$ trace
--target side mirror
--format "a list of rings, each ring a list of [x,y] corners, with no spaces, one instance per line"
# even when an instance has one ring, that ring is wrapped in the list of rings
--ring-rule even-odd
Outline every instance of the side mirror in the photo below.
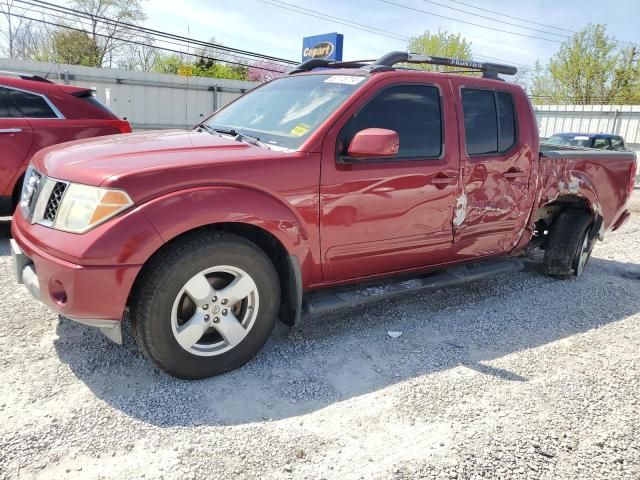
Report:
[[[392,130],[377,128],[370,128],[359,131],[353,138],[348,148],[346,162],[350,159],[374,159],[391,158],[397,155],[399,150],[399,134]]]

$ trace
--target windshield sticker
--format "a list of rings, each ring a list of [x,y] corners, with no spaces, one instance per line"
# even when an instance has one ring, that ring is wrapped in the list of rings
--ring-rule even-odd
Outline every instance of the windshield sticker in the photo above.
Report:
[[[587,136],[574,136],[574,140],[589,140],[589,137]]]
[[[365,77],[359,76],[335,75],[324,80],[324,83],[331,83],[342,84],[355,85],[365,80]]]
[[[311,128],[312,127],[308,125],[303,123],[301,123],[297,125],[289,132],[293,135],[297,137],[300,137],[306,134]]]

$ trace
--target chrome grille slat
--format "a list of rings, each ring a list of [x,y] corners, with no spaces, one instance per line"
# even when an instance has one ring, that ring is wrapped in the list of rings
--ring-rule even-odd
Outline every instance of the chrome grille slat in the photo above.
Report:
[[[56,182],[50,195],[48,199],[42,220],[53,223],[56,217],[63,197],[67,187],[67,184],[64,182]]]

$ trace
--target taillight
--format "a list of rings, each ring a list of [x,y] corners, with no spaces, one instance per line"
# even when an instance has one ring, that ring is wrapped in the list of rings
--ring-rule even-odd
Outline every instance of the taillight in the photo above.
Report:
[[[131,133],[132,131],[131,127],[128,121],[122,120],[117,122],[117,126],[121,133]]]
[[[120,133],[131,133],[132,131],[131,127],[128,121],[124,120],[118,120],[109,120],[109,125],[110,125],[119,130]]]

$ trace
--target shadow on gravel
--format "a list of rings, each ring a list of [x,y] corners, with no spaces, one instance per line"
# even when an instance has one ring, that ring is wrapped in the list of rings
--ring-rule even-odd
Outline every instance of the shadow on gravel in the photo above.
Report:
[[[131,416],[155,425],[232,425],[298,416],[405,381],[409,391],[413,379],[458,367],[462,368],[460,382],[471,375],[487,375],[487,389],[498,388],[504,382],[528,382],[526,372],[512,372],[485,363],[513,353],[540,346],[618,321],[640,311],[640,281],[630,273],[638,274],[639,266],[594,258],[586,274],[579,280],[560,281],[529,272],[523,272],[451,289],[416,295],[403,299],[315,319],[305,318],[300,326],[292,330],[279,326],[261,353],[243,368],[215,378],[192,382],[176,380],[160,372],[139,354],[126,327],[124,347],[111,343],[98,332],[63,319],[58,326],[59,337],[55,346],[60,359],[102,400]],[[387,336],[389,329],[404,332],[398,339]],[[554,365],[549,365],[549,374],[553,375]]]
[[[0,256],[9,256],[11,253],[8,239],[11,237],[10,228],[11,230],[11,225],[10,221],[0,220]]]
[[[5,218],[0,218],[0,239],[10,238],[11,234],[10,232],[11,228],[11,221],[8,219],[5,220]]]

